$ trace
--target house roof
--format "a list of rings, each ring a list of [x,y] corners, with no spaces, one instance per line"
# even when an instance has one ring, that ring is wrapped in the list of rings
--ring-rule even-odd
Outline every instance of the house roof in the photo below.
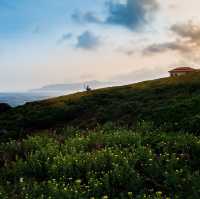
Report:
[[[172,70],[169,71],[170,73],[175,72],[192,72],[196,71],[196,69],[189,67],[180,67],[176,68]]]

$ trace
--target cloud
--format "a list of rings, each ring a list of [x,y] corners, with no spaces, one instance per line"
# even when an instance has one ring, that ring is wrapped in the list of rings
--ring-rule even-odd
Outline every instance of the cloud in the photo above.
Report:
[[[161,43],[156,43],[152,44],[146,48],[144,49],[143,53],[146,54],[150,55],[160,53],[162,53],[170,50],[179,52],[181,54],[188,55],[192,55],[193,53],[193,56],[200,51],[200,25],[196,25],[192,23],[194,22],[189,21],[188,23],[182,24],[177,24],[173,25],[170,29],[171,32],[176,35],[176,39],[173,41]]]
[[[95,13],[91,12],[82,13],[79,11],[75,11],[72,16],[72,19],[76,21],[76,22],[83,23],[83,22],[92,23],[104,24],[115,25],[125,27],[131,30],[134,30],[143,25],[147,23],[153,14],[158,10],[159,6],[157,2],[157,0],[134,0],[118,1],[110,0],[106,2],[106,6],[108,13],[104,20],[98,17]]]
[[[173,42],[169,42],[158,44],[153,44],[149,46],[143,50],[143,54],[148,55],[159,53],[161,53],[165,52],[169,50],[174,50],[182,52],[189,52],[189,49],[187,45],[183,44],[180,40],[177,40]]]
[[[153,14],[153,12],[157,11],[158,7],[159,7],[157,2],[155,1],[157,0],[128,0],[124,2],[125,3],[109,1],[107,5],[108,5],[109,14],[106,20],[107,25],[108,24],[117,25],[123,26],[132,30],[139,27],[139,26],[143,25],[147,22],[149,17]]]
[[[65,35],[64,33],[61,37],[57,42],[59,44],[60,44],[66,41],[67,40],[71,39],[73,35],[71,34],[73,33],[66,33]]]
[[[95,14],[95,13],[88,11],[90,12],[83,13],[79,11],[75,11],[72,15],[72,19],[77,22],[80,23],[86,23],[84,22],[89,23],[102,23],[102,22]]]
[[[78,41],[76,47],[79,48],[85,49],[89,50],[97,48],[100,44],[99,37],[98,37],[91,32],[90,31],[86,31],[84,32],[80,35],[79,35],[77,39],[78,39]]]
[[[196,25],[191,21],[187,22],[189,23],[183,24],[177,24],[172,26],[171,29],[174,32],[178,35],[183,38],[188,38],[190,40],[191,44],[192,42],[200,44],[200,25]]]

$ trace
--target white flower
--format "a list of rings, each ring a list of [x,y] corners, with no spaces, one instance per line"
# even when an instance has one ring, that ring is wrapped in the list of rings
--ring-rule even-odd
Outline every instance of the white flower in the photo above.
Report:
[[[21,177],[19,180],[20,183],[23,183],[24,182],[24,178]]]

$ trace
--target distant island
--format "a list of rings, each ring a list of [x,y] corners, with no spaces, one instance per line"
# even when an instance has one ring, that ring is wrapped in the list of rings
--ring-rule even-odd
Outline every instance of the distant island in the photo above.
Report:
[[[25,104],[25,103],[30,102],[42,100],[54,97],[58,97],[58,96],[70,94],[86,90],[87,86],[89,86],[92,90],[95,89],[107,87],[116,85],[116,83],[110,82],[103,82],[94,80],[92,81],[88,81],[84,82],[74,83],[66,84],[68,83],[62,84],[54,84],[41,87],[43,88],[33,89],[32,90],[25,92],[17,92],[1,93],[0,91],[0,103],[6,103],[13,107],[14,107]]]
[[[103,82],[95,80],[91,81],[81,82],[75,83],[71,83],[55,84],[44,86],[41,88],[29,90],[32,92],[57,92],[74,91],[81,91],[85,90],[87,85],[91,87],[93,89],[101,88],[115,85],[117,83],[111,82]]]

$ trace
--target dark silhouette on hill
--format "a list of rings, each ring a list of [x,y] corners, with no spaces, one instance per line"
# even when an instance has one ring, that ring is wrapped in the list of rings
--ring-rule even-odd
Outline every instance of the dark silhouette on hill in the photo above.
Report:
[[[86,91],[91,91],[92,90],[88,84],[86,87]]]
[[[11,106],[5,103],[0,103],[0,114],[7,111],[11,109]]]

